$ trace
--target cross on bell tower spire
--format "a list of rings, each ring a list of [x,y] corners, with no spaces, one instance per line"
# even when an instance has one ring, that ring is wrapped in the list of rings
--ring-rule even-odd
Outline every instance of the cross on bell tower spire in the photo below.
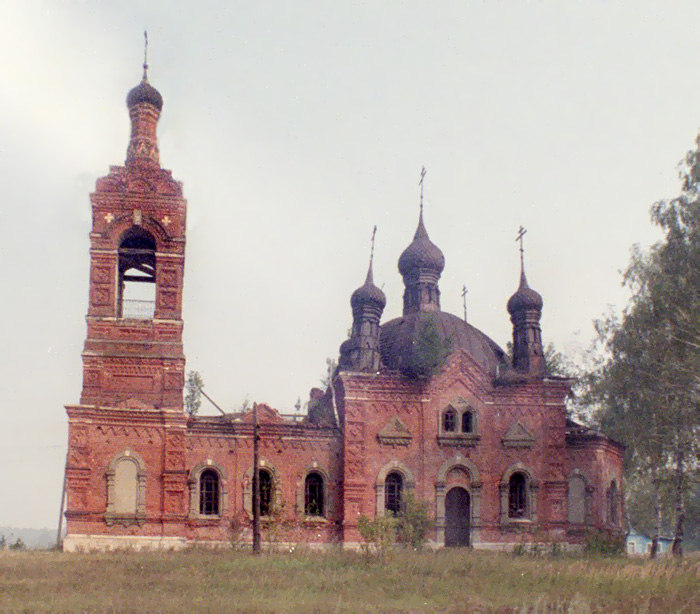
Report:
[[[524,236],[528,231],[521,225],[520,226],[515,240],[520,243],[519,249],[520,253],[521,269],[521,275],[525,274],[524,273]]]
[[[424,188],[424,179],[427,173],[427,172],[424,166],[422,166],[421,171],[419,183],[420,189],[420,212],[422,217],[423,208]]]
[[[143,74],[143,80],[147,82],[148,60],[147,62],[148,42],[148,37],[147,30],[144,30],[144,51]]]

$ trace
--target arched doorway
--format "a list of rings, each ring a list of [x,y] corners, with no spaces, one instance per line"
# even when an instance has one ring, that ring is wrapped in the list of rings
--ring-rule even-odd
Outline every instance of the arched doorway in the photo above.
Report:
[[[445,547],[470,546],[470,497],[468,492],[464,488],[458,487],[451,488],[445,498]]]

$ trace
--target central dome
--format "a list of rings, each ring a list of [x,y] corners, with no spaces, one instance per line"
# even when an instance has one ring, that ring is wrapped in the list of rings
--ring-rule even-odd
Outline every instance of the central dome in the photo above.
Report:
[[[434,322],[441,341],[451,339],[451,353],[457,350],[464,350],[490,375],[495,377],[499,365],[506,361],[506,354],[497,344],[486,335],[460,318],[446,312],[439,311],[428,313],[412,313],[392,320],[382,325],[380,335],[380,350],[382,362],[385,368],[405,372],[411,360],[424,326],[428,321]]]
[[[435,271],[439,276],[445,268],[445,259],[442,252],[429,238],[423,222],[423,215],[421,210],[418,227],[415,233],[412,243],[404,250],[399,259],[398,264],[399,272],[405,277],[415,270],[428,269]]]

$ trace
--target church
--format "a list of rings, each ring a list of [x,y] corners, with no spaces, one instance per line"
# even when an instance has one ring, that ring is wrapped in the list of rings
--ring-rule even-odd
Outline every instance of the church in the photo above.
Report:
[[[349,296],[352,317],[350,337],[340,345],[338,365],[326,390],[311,389],[307,415],[301,420],[290,419],[267,405],[258,404],[260,508],[264,539],[290,545],[359,547],[358,519],[399,513],[409,496],[428,505],[431,523],[427,544],[436,548],[456,546],[505,550],[528,543],[579,547],[592,532],[618,536],[623,530],[622,469],[623,447],[605,435],[567,419],[565,403],[573,381],[549,374],[543,351],[540,322],[544,299],[528,285],[522,260],[519,285],[505,306],[513,326],[512,357],[470,322],[441,310],[439,283],[446,259],[430,239],[421,209],[415,234],[397,261],[404,284],[403,316],[382,323],[386,296],[374,283],[371,258],[365,281]],[[179,549],[195,544],[221,546],[252,541],[253,412],[215,416],[190,416],[182,406],[185,377],[182,310],[187,208],[181,184],[161,166],[156,131],[163,104],[162,95],[149,83],[145,63],[143,78],[126,96],[131,130],[124,166],[112,166],[91,195],[90,284],[80,403],[66,406],[69,428],[65,483],[66,551],[118,549]]]

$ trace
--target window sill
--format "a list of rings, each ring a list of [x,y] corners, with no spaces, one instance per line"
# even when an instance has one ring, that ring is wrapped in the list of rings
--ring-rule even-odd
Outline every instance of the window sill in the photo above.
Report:
[[[313,525],[315,524],[320,525],[324,525],[329,523],[328,519],[324,516],[304,515],[302,522],[307,525]]]
[[[438,435],[437,438],[438,444],[442,446],[476,446],[481,439],[480,435],[472,433],[459,433],[453,434],[444,433]]]

